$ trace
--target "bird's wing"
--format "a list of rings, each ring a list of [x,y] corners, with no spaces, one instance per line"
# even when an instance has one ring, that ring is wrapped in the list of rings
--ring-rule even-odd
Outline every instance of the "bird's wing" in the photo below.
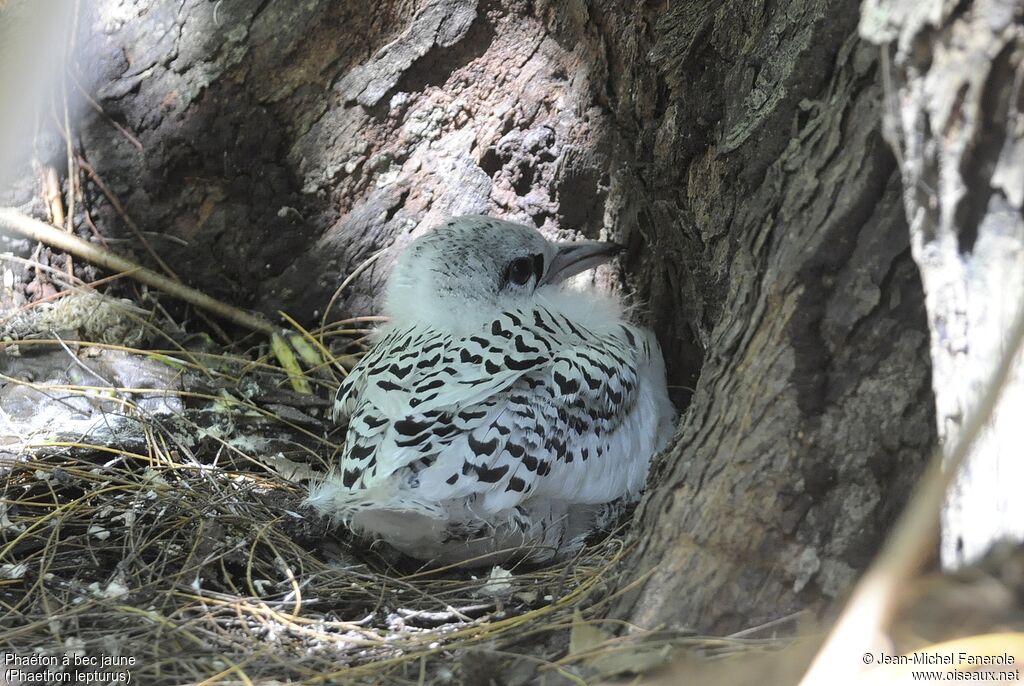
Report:
[[[526,371],[547,362],[549,358],[510,351],[496,358],[493,350],[506,348],[511,341],[499,336],[478,336],[454,340],[451,335],[426,327],[395,327],[387,332],[351,372],[339,390],[335,405],[335,420],[348,419],[348,430],[340,467],[343,487],[368,488],[402,468],[430,454],[432,448],[447,444],[455,433],[469,428],[458,414],[465,408],[474,408],[509,387]]]
[[[617,445],[615,460],[601,458],[618,441],[616,431],[636,404],[640,367],[652,353],[645,333],[627,325],[599,336],[543,309],[532,312],[528,334],[518,334],[512,345],[517,352],[538,354],[545,360],[524,371],[514,382],[471,408],[463,408],[458,416],[474,420],[465,423],[436,461],[419,474],[419,494],[440,499],[482,495],[481,508],[492,513],[512,508],[538,492],[570,502],[605,502],[621,496],[631,446]]]
[[[394,475],[403,474],[402,496],[407,503],[429,504],[481,494],[483,507],[493,512],[513,507],[535,492],[549,475],[562,481],[568,497],[602,502],[618,496],[595,493],[591,482],[606,470],[594,465],[608,448],[612,434],[635,403],[639,365],[647,342],[640,331],[627,326],[600,337],[543,308],[529,312],[505,312],[480,335],[461,339],[424,327],[396,328],[387,333],[352,371],[340,388],[335,412],[350,421],[339,475],[344,487],[374,499],[393,496]]]

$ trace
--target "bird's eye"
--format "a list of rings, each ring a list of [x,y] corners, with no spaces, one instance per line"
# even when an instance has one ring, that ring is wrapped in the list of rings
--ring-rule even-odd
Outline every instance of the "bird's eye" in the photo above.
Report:
[[[517,285],[525,285],[534,273],[534,261],[532,257],[520,257],[513,260],[509,265],[507,271],[507,280]]]

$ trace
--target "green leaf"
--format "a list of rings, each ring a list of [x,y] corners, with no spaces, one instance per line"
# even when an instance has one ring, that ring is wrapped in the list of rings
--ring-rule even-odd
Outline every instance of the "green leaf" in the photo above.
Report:
[[[312,389],[291,347],[279,333],[273,333],[271,340],[271,348],[275,356],[288,375],[292,387],[297,393],[312,394]]]

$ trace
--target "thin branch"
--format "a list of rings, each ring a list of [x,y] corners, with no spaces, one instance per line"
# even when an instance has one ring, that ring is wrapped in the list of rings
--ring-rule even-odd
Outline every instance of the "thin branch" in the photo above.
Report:
[[[28,216],[12,208],[0,208],[0,227],[7,228],[20,234],[72,254],[111,271],[124,272],[130,277],[220,317],[255,331],[272,336],[277,330],[271,323],[261,317],[236,308],[113,253]]]
[[[326,328],[329,315],[341,294],[354,279],[377,260],[377,259],[388,250],[385,248],[376,252],[357,266],[353,271],[339,286],[333,294],[328,303],[321,319],[321,332]]]
[[[128,140],[131,145],[141,152],[144,148],[143,144],[125,127],[120,124],[109,115],[102,107],[85,89],[69,67],[68,75],[78,91],[85,99],[95,111],[99,114]]]
[[[167,274],[173,278],[177,279],[177,275],[150,245],[140,228],[130,216],[116,195],[110,190],[96,171],[83,157],[79,155],[77,159],[79,166],[85,170],[90,178],[107,198],[115,210],[139,241],[143,247],[156,264]]]

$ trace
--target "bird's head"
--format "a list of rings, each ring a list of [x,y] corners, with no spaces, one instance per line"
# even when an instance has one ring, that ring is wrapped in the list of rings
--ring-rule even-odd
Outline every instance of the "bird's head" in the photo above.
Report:
[[[415,240],[400,256],[388,281],[385,302],[386,313],[399,323],[422,321],[436,325],[450,323],[448,329],[470,328],[479,323],[489,321],[505,310],[527,307],[554,291],[569,277],[608,261],[622,248],[618,244],[598,241],[550,242],[532,227],[483,216],[463,216],[452,219]]]

